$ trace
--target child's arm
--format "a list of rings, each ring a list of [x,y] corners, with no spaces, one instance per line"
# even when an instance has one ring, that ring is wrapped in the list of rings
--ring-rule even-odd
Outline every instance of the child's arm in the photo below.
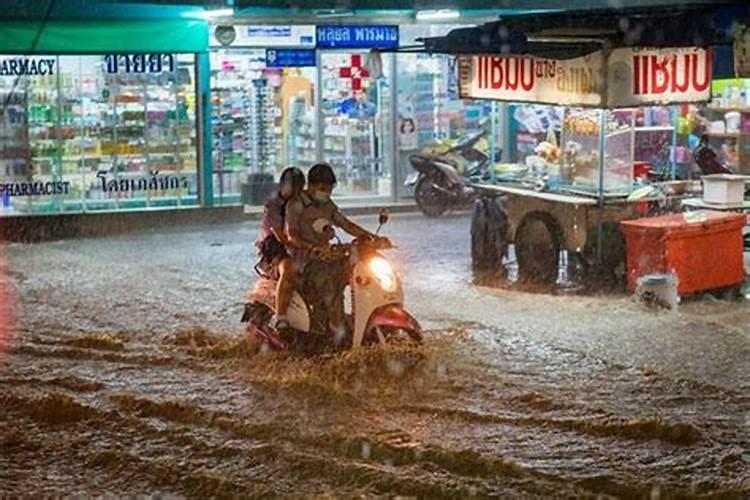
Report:
[[[341,213],[337,208],[333,218],[333,224],[339,227],[349,234],[357,238],[375,238],[375,235],[353,222]]]

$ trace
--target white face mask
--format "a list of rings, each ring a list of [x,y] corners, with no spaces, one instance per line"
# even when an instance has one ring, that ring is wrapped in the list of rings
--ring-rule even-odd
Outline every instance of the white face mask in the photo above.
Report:
[[[330,199],[330,194],[322,192],[314,191],[316,192],[311,193],[311,197],[316,203],[321,204],[327,203]]]

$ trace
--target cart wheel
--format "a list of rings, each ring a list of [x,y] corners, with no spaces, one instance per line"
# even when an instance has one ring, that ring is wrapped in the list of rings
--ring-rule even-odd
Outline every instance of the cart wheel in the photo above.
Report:
[[[585,248],[584,262],[584,279],[589,286],[611,288],[624,285],[627,275],[626,252],[626,243],[620,225],[616,223],[607,222],[602,225],[602,248],[601,263],[597,259],[597,248],[596,227],[589,231],[590,239]]]
[[[444,176],[440,171],[426,176],[422,176],[415,187],[415,197],[417,205],[424,214],[429,217],[437,217],[443,214],[448,208],[449,202],[445,193],[435,188],[434,184],[442,185]]]
[[[546,212],[532,212],[524,218],[515,235],[515,248],[519,274],[519,278],[525,282],[543,284],[553,284],[557,280],[559,271],[559,256],[561,245],[561,232],[555,218]]]

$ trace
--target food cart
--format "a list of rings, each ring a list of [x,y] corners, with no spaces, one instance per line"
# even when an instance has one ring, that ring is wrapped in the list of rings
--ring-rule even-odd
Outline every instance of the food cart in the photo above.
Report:
[[[712,47],[731,44],[731,36],[712,25],[719,11],[706,5],[676,9],[627,9],[554,13],[507,18],[480,26],[453,30],[444,36],[421,40],[424,52],[456,55],[461,99],[486,99],[511,103],[530,103],[565,107],[560,130],[547,130],[547,137],[523,163],[490,167],[491,180],[471,185],[478,194],[471,230],[472,262],[478,277],[504,275],[503,261],[513,243],[520,280],[552,284],[558,278],[559,258],[564,249],[580,279],[625,281],[626,249],[620,222],[662,212],[680,211],[682,201],[700,190],[700,183],[667,181],[659,183],[644,181],[642,169],[634,162],[635,116],[638,107],[709,102],[714,68]],[[705,19],[706,23],[690,23],[696,16]]]
[[[555,60],[536,57],[477,55],[459,57],[461,97],[566,105],[560,134],[548,131],[548,139],[537,147],[537,154],[527,158],[521,174],[496,176],[492,182],[473,185],[480,195],[472,225],[472,253],[475,272],[495,272],[510,243],[514,243],[520,278],[527,281],[547,283],[557,280],[559,252],[565,250],[584,277],[610,280],[624,278],[625,246],[619,222],[652,213],[656,204],[663,210],[677,209],[690,183],[657,183],[658,189],[637,189],[644,185],[634,167],[633,152],[635,142],[634,107],[657,104],[707,101],[710,97],[711,71],[711,52],[708,48],[690,47],[642,48],[626,47],[566,60]]]

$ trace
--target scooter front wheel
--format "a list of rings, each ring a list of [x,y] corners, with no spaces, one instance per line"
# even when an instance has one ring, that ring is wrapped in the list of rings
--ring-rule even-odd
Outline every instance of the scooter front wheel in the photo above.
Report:
[[[372,339],[373,343],[378,343],[382,345],[389,344],[422,344],[423,338],[421,331],[396,327],[386,326],[378,326],[373,328],[373,332]]]

